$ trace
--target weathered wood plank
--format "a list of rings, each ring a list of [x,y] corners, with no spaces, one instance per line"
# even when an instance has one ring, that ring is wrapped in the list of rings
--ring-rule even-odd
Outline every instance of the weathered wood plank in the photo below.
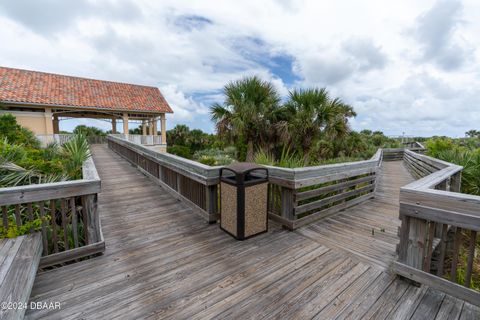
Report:
[[[36,233],[19,237],[15,239],[8,239],[16,243],[5,253],[7,257],[3,264],[0,267],[0,301],[3,303],[18,303],[21,307],[2,308],[0,310],[0,319],[23,319],[26,310],[23,306],[27,304],[34,281],[35,275],[37,271],[42,250],[42,243],[41,234]]]
[[[393,270],[400,275],[417,282],[427,285],[431,287],[452,295],[468,302],[475,305],[480,305],[480,293],[444,279],[409,266],[398,262],[394,262],[392,266]]]

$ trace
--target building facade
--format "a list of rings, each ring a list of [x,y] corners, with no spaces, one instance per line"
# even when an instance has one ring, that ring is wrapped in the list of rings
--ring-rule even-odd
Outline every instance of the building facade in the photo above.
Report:
[[[38,135],[50,135],[59,133],[60,121],[72,118],[80,118],[103,119],[111,122],[112,133],[117,133],[117,123],[122,123],[122,132],[127,135],[129,131],[129,121],[141,123],[142,127],[142,135],[161,136],[161,143],[166,145],[166,113],[174,113],[158,88],[154,87],[76,77],[26,70],[0,67],[0,113],[9,113],[15,116],[19,124],[28,128]],[[160,133],[157,127],[160,123]]]

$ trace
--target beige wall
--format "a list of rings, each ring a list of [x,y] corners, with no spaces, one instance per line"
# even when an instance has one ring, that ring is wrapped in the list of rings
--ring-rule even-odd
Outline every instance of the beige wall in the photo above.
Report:
[[[54,132],[48,132],[47,130],[45,114],[44,112],[32,112],[12,111],[0,110],[0,114],[4,114],[7,113],[11,114],[15,116],[18,124],[31,130],[36,134],[51,134]]]

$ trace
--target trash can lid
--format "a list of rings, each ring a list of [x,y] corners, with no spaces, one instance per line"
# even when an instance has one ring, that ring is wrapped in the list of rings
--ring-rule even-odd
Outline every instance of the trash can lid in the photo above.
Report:
[[[237,174],[246,172],[257,169],[261,169],[266,170],[266,168],[260,165],[254,163],[244,162],[237,162],[232,164],[225,167],[225,169],[228,169],[232,171]]]

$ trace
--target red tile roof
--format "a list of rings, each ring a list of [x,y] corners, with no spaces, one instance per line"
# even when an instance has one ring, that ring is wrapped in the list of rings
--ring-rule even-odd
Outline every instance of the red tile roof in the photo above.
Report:
[[[90,79],[54,74],[10,68],[0,67],[0,101],[5,103],[12,102],[16,103],[54,105],[69,107],[79,107],[108,110],[168,113],[173,112],[158,88],[138,85]]]

